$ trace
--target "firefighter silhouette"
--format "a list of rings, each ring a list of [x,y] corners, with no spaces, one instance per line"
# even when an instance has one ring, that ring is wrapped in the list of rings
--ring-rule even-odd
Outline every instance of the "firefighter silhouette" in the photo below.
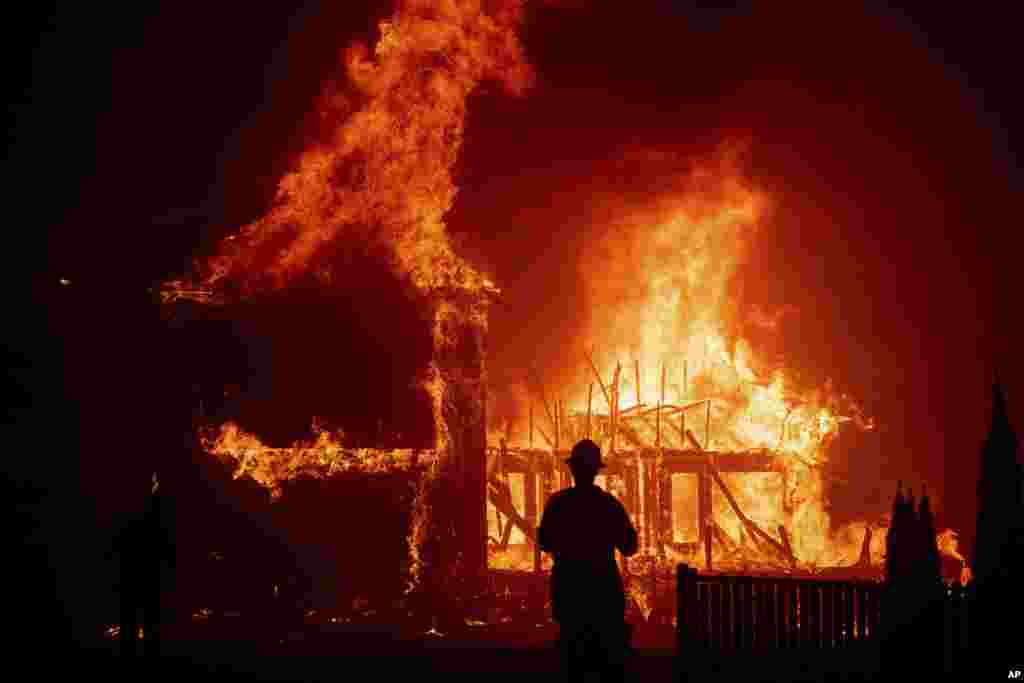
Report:
[[[569,680],[581,680],[587,669],[601,672],[605,680],[622,680],[628,633],[624,618],[625,594],[615,555],[616,549],[627,557],[637,552],[637,533],[621,503],[594,483],[598,471],[604,467],[599,447],[592,440],[583,440],[575,445],[567,462],[574,478],[574,486],[553,494],[545,506],[539,531],[540,548],[554,557],[551,581],[552,614],[559,625],[559,642]]]

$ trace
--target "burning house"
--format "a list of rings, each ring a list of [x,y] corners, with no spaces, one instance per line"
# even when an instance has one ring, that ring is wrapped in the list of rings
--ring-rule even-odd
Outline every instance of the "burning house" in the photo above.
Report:
[[[610,465],[598,483],[621,498],[640,532],[642,552],[625,567],[628,575],[665,575],[680,561],[709,570],[817,574],[829,569],[864,577],[880,577],[885,526],[869,521],[831,529],[822,471],[830,445],[844,429],[872,429],[853,401],[825,387],[801,386],[774,355],[736,332],[746,326],[770,340],[780,316],[739,308],[728,284],[753,244],[769,200],[744,182],[731,149],[710,162],[681,166],[647,205],[616,207],[603,234],[596,235],[584,260],[599,276],[588,279],[593,309],[576,360],[543,378],[540,371],[513,385],[489,380],[486,348],[507,342],[488,337],[489,306],[503,295],[495,284],[455,250],[444,223],[457,191],[451,173],[460,151],[469,98],[484,81],[498,81],[512,94],[524,93],[532,78],[515,31],[521,12],[516,2],[490,14],[458,5],[409,2],[384,25],[373,52],[359,45],[346,52],[344,79],[330,85],[319,105],[323,120],[334,123],[281,181],[274,205],[266,215],[229,236],[188,277],[163,285],[162,305],[210,308],[289,289],[298,279],[315,280],[325,289],[355,287],[334,257],[339,243],[375,244],[388,254],[389,266],[429,332],[432,351],[419,385],[429,398],[434,440],[431,448],[356,447],[343,435],[314,423],[314,437],[287,447],[271,446],[233,421],[202,425],[203,449],[280,498],[287,483],[304,478],[410,475],[415,484],[406,536],[409,557],[407,591],[423,586],[445,592],[456,578],[543,572],[548,562],[535,547],[535,530],[548,495],[571,482],[563,461],[576,440],[590,437],[600,444]]]

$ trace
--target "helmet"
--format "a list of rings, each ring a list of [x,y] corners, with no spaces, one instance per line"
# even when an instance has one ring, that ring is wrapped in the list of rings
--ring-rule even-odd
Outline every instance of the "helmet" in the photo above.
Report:
[[[578,442],[573,448],[570,456],[565,462],[570,465],[576,465],[599,469],[606,467],[605,463],[602,461],[600,448],[596,443],[589,439],[585,439]]]

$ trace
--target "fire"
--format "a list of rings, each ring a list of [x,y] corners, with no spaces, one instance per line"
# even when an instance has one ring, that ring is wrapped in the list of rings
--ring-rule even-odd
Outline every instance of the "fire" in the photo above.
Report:
[[[965,561],[965,558],[960,554],[958,549],[959,541],[958,535],[953,529],[947,529],[937,535],[937,545],[939,550],[942,555],[961,561]]]
[[[510,94],[523,94],[533,77],[516,33],[523,7],[518,0],[403,0],[394,15],[380,25],[376,46],[353,45],[343,53],[343,75],[326,86],[316,106],[324,127],[318,143],[307,148],[280,183],[272,206],[264,216],[224,239],[190,277],[165,283],[160,295],[165,304],[187,299],[209,304],[281,288],[312,274],[333,283],[332,257],[351,242],[385,245],[395,272],[432,309],[435,356],[424,383],[432,401],[438,442],[431,452],[345,448],[343,435],[313,423],[313,438],[285,448],[270,447],[232,422],[202,436],[206,451],[232,465],[235,477],[249,476],[279,497],[283,482],[301,476],[324,477],[347,470],[378,472],[428,465],[417,486],[409,542],[413,568],[410,587],[419,582],[424,542],[432,533],[431,488],[446,477],[444,454],[464,446],[452,423],[481,421],[466,396],[488,380],[484,366],[468,372],[453,360],[458,343],[468,336],[483,339],[488,302],[499,293],[493,281],[455,252],[444,222],[457,194],[452,171],[461,151],[469,98],[487,81],[499,82]],[[612,405],[588,405],[589,367],[579,367],[587,379],[560,388],[570,422],[590,413],[602,419],[663,404],[684,408],[661,415],[661,421],[685,422],[708,451],[770,451],[780,457],[779,471],[723,476],[748,519],[771,534],[786,528],[797,560],[805,567],[855,562],[868,523],[831,530],[823,477],[829,445],[847,426],[874,428],[853,400],[825,386],[802,386],[785,364],[743,335],[745,330],[776,331],[785,316],[800,313],[785,305],[774,312],[740,304],[732,288],[738,271],[755,251],[771,209],[771,198],[745,180],[737,149],[728,149],[715,159],[672,174],[644,205],[628,204],[618,197],[594,199],[608,219],[596,226],[582,265],[591,309],[586,334],[604,383],[611,385],[610,368],[623,368]],[[730,504],[719,495],[713,497],[714,516],[731,549],[716,545],[715,562],[731,556],[765,561]],[[634,447],[598,430],[594,437],[611,458]],[[665,427],[660,436],[663,448],[691,448],[683,435]],[[521,566],[532,561],[510,550],[490,559],[501,566]],[[872,536],[870,559],[879,563],[885,530]],[[520,428],[514,445],[525,446]]]
[[[532,83],[532,72],[515,31],[523,14],[520,0],[401,0],[393,16],[379,25],[380,38],[372,49],[358,42],[343,53],[343,76],[327,84],[316,106],[323,126],[320,142],[306,149],[293,169],[281,179],[273,205],[265,215],[222,241],[212,256],[196,266],[193,276],[165,283],[160,295],[165,304],[187,299],[203,303],[218,303],[288,286],[294,280],[314,274],[327,284],[334,280],[331,257],[351,242],[380,244],[389,251],[394,272],[434,308],[436,357],[424,385],[434,404],[438,454],[442,456],[455,444],[447,423],[454,399],[452,366],[444,360],[456,346],[455,334],[474,327],[483,334],[485,304],[498,291],[491,280],[454,252],[444,221],[457,193],[451,174],[462,147],[468,99],[485,80],[499,82],[509,94],[522,94]],[[346,467],[380,468],[392,466],[395,453],[344,450],[332,436],[318,431],[313,443],[296,444],[292,449],[269,449],[234,425],[225,425],[219,434],[204,441],[210,452],[236,462],[236,477],[247,473],[279,497],[281,482],[305,471],[319,477]],[[420,565],[418,542],[431,533],[428,506],[430,482],[443,482],[445,474],[432,470],[417,493],[410,544],[416,568]]]
[[[383,243],[392,253],[395,271],[424,293],[447,287],[476,292],[492,287],[490,281],[454,252],[443,220],[457,193],[451,174],[462,145],[468,99],[484,81],[497,81],[511,94],[523,93],[533,79],[515,31],[523,13],[519,2],[403,0],[393,17],[379,25],[380,38],[372,52],[363,44],[352,45],[343,55],[344,79],[327,84],[317,106],[325,128],[321,143],[306,149],[293,170],[281,180],[273,206],[266,215],[222,241],[216,254],[201,266],[197,283],[173,282],[171,290],[209,292],[234,286],[243,295],[286,285],[295,278],[312,272],[330,275],[329,250],[350,241]]]
[[[349,448],[344,445],[344,434],[339,431],[332,432],[314,420],[312,427],[315,439],[297,442],[287,449],[266,446],[254,435],[242,429],[234,422],[228,422],[203,434],[201,439],[204,450],[233,467],[233,478],[248,476],[268,490],[273,501],[280,500],[285,482],[302,476],[321,479],[346,471],[372,473],[408,471],[418,467],[423,470],[416,482],[413,498],[410,531],[407,538],[410,559],[408,592],[419,584],[423,563],[421,549],[429,532],[428,495],[430,485],[436,476],[433,465],[437,462],[437,450]]]
[[[602,223],[588,228],[597,238],[588,242],[581,268],[590,303],[589,326],[582,331],[594,356],[591,366],[581,362],[577,380],[561,388],[574,434],[588,413],[594,418],[591,434],[608,457],[628,456],[643,443],[673,449],[694,448],[682,433],[690,430],[706,451],[741,453],[765,450],[779,456],[777,471],[722,476],[744,515],[778,540],[778,528],[786,528],[797,562],[804,567],[855,563],[859,558],[866,522],[834,531],[830,527],[823,471],[830,443],[847,427],[869,430],[874,426],[852,399],[835,391],[831,385],[800,386],[781,358],[765,356],[742,331],[776,332],[785,316],[800,313],[790,305],[771,312],[754,306],[742,308],[734,292],[739,268],[746,264],[763,237],[771,199],[744,179],[738,147],[726,147],[714,158],[697,163],[667,179],[662,190],[643,201],[628,203],[621,197],[595,198]],[[767,556],[760,539],[750,537],[746,526],[716,487],[712,493],[713,516],[724,538],[713,547],[715,563],[774,566],[779,559]],[[675,492],[676,504],[695,505],[696,485]],[[619,426],[618,440],[613,443],[609,426],[614,408]],[[658,405],[668,406],[656,435],[654,412]],[[881,545],[873,539],[870,556],[874,564],[880,560]],[[523,430],[516,431],[515,446],[525,446]],[[649,513],[641,500],[638,524]],[[591,403],[591,386],[600,386]],[[628,423],[630,434],[622,434],[621,425]]]
[[[394,449],[346,448],[342,442],[344,436],[339,432],[331,432],[314,420],[312,429],[317,436],[314,440],[297,442],[289,448],[278,448],[266,446],[254,435],[243,430],[235,422],[228,422],[202,437],[202,444],[206,451],[232,465],[234,479],[247,475],[270,491],[273,498],[278,499],[282,492],[282,482],[302,476],[324,478],[345,471],[380,472],[408,470],[417,464],[429,462],[432,453],[407,449]]]
[[[120,625],[115,624],[104,628],[103,633],[104,637],[110,639],[120,639],[121,629]],[[138,626],[136,633],[136,640],[142,640],[146,637],[142,626]]]
[[[937,534],[937,546],[941,555],[947,557],[957,560],[961,563],[961,568],[959,578],[959,582],[964,586],[972,580],[972,572],[965,558],[959,551],[959,537],[956,531],[952,529],[947,529]]]

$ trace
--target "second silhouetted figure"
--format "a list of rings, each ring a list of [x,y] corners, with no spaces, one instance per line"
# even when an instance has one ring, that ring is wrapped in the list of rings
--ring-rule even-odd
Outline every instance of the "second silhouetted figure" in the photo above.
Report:
[[[544,510],[539,531],[540,550],[553,554],[554,561],[551,582],[552,615],[559,622],[560,640],[570,680],[581,680],[586,669],[598,669],[609,680],[622,680],[627,636],[625,621],[625,593],[615,557],[616,548],[626,557],[637,552],[637,533],[621,502],[594,484],[598,470],[604,467],[599,447],[589,439],[575,444],[568,462],[576,486],[552,494]]]

